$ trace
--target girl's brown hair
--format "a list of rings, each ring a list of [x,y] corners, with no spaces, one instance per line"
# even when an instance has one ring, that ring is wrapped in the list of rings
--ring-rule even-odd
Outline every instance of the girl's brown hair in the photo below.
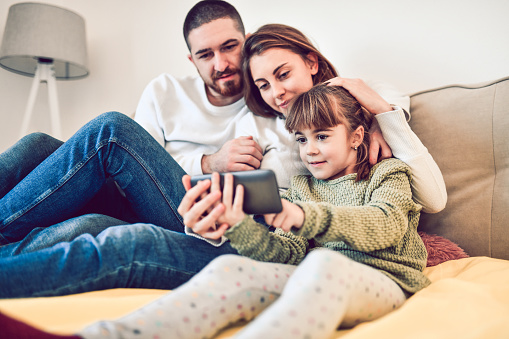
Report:
[[[324,129],[344,124],[350,136],[360,125],[364,128],[364,137],[357,150],[357,161],[356,168],[357,174],[356,181],[367,179],[369,175],[370,167],[368,155],[370,140],[368,131],[371,125],[373,118],[371,114],[365,109],[360,104],[349,92],[342,87],[336,86],[330,86],[326,84],[320,84],[315,86],[310,90],[298,96],[293,103],[285,122],[285,128],[291,133],[306,128]]]
[[[331,63],[319,52],[302,32],[290,26],[279,24],[268,24],[261,27],[247,38],[243,47],[243,58],[242,68],[244,81],[245,97],[246,103],[252,112],[263,117],[276,117],[282,114],[272,109],[263,99],[257,87],[254,82],[250,69],[250,61],[253,56],[258,55],[271,48],[280,48],[289,50],[301,56],[304,60],[308,60],[308,53],[314,53],[318,60],[318,72],[313,77],[313,84],[318,84],[337,76],[337,72]]]

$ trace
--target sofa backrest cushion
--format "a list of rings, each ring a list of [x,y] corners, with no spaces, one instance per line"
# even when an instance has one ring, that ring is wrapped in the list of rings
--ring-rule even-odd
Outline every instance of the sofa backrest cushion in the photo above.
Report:
[[[422,213],[419,230],[431,234],[436,234],[451,240],[460,246],[471,256],[487,256],[509,260],[509,77],[494,81],[470,86],[453,85],[411,94],[411,116],[410,125],[428,149],[442,171],[448,192],[448,201],[444,210],[436,214]]]

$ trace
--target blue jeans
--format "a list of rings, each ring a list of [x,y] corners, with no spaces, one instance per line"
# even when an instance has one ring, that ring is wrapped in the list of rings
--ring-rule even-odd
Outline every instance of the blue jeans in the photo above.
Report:
[[[113,211],[110,215],[127,222],[144,222],[157,225],[178,232],[184,232],[181,216],[176,212],[185,191],[180,181],[185,172],[166,151],[141,126],[125,115],[111,111],[93,119],[25,176],[0,199],[0,245],[20,241],[36,227],[46,227],[59,223],[87,212]],[[112,187],[107,194],[100,194],[107,188]],[[118,184],[122,191],[110,184]]]
[[[63,142],[48,135],[43,133],[36,132],[25,136],[14,145],[4,152],[0,154],[0,200],[20,182],[25,177],[63,144]],[[126,198],[120,195],[117,187],[113,179],[109,178],[106,183],[101,189],[83,209],[76,213],[77,216],[92,213],[97,213],[109,215],[115,217],[121,217],[127,221],[132,219],[126,208]],[[83,222],[80,222],[80,229],[85,230]]]
[[[21,254],[0,258],[0,298],[12,298],[63,295],[112,288],[142,288],[173,289],[187,281],[215,258],[223,254],[238,254],[228,242],[217,248],[202,240],[177,232],[146,224],[135,224],[107,227],[96,236],[89,234],[83,234],[68,242],[59,242],[49,248],[37,249],[18,249]],[[46,228],[41,233],[52,231],[61,235],[70,232],[72,237],[73,222],[80,222],[80,218],[96,218],[104,225],[104,216],[88,215]],[[17,244],[10,244],[11,250],[16,248]]]
[[[186,281],[217,256],[224,254],[238,254],[228,243],[217,248],[203,241],[184,234],[181,218],[175,210],[185,192],[180,182],[184,172],[168,153],[139,125],[124,115],[112,112],[101,115],[86,125],[65,143],[43,134],[30,134],[0,156],[0,180],[0,297],[5,298],[68,294],[115,287],[174,288]],[[103,210],[114,216],[118,215],[121,220],[103,215],[81,215],[89,211],[97,212]],[[128,220],[159,224],[168,229],[146,224],[125,225]]]
[[[81,235],[87,233],[95,237],[107,228],[112,226],[125,225],[127,226],[125,222],[105,215],[92,214],[85,215],[70,219],[58,224],[48,227],[36,227],[21,241],[10,243],[6,245],[0,246],[0,259],[12,256],[34,252],[51,247],[61,242],[69,242]],[[31,268],[29,263],[27,267]]]
[[[63,144],[63,142],[45,134],[41,133],[33,133],[24,137],[14,145],[4,152],[0,154],[0,198],[2,198],[20,182],[25,177],[59,147]]]

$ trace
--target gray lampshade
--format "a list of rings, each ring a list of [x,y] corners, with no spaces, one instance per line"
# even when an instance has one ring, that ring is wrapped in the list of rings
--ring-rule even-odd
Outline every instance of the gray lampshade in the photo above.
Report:
[[[56,6],[39,3],[19,3],[10,7],[0,51],[0,67],[16,73],[28,76],[34,76],[38,61],[47,63],[53,61],[56,79],[76,79],[88,76],[85,24],[84,18],[73,12]]]

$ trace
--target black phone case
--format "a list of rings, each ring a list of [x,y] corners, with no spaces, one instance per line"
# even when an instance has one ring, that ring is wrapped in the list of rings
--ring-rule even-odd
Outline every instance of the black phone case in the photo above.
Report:
[[[229,172],[234,176],[234,187],[239,184],[244,185],[244,198],[243,209],[246,214],[262,214],[279,213],[282,209],[282,205],[276,178],[274,172],[271,170],[254,170],[250,171]],[[191,178],[191,185],[194,186],[199,181],[212,178],[210,174],[204,174],[206,175],[195,176]],[[220,173],[220,179],[221,189],[223,188],[224,176],[225,173]]]

